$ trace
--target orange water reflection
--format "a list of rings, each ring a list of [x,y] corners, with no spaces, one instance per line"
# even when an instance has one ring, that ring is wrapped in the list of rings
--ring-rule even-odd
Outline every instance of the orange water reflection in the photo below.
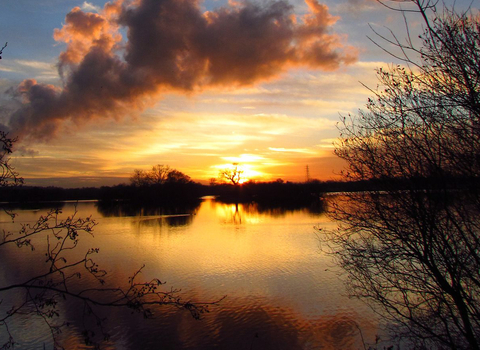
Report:
[[[78,249],[82,250],[93,246],[101,248],[96,261],[109,272],[107,283],[114,285],[124,284],[135,270],[146,263],[141,276],[147,280],[157,277],[166,282],[165,288],[182,288],[182,297],[196,301],[214,301],[226,295],[226,299],[200,321],[194,320],[187,311],[167,308],[157,310],[159,317],[154,320],[143,320],[140,315],[133,315],[128,311],[106,309],[102,311],[109,320],[112,338],[105,348],[118,349],[324,349],[363,349],[359,328],[367,342],[373,342],[377,331],[373,314],[365,305],[345,297],[343,286],[332,260],[320,251],[314,226],[334,228],[335,224],[323,215],[306,210],[289,211],[280,208],[260,210],[254,205],[222,204],[208,198],[190,212],[143,211],[133,216],[125,216],[125,211],[114,209],[107,211],[98,209],[95,203],[79,203],[80,215],[92,214],[100,223],[95,230],[95,238],[85,237]],[[81,322],[77,320],[64,335],[65,347],[69,349],[86,348],[81,345]],[[78,311],[71,305],[65,305],[63,314],[74,321]],[[20,212],[19,220],[32,220],[39,215],[37,211]],[[73,212],[73,206],[67,203],[64,207],[65,214]],[[36,341],[29,339],[21,348],[28,348]],[[6,257],[19,263],[16,255]],[[38,331],[37,342],[45,336]]]

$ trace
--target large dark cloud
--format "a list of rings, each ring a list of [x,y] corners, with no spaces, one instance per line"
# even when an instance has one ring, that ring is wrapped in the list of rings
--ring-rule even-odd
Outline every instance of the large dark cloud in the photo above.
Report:
[[[17,88],[23,99],[23,106],[10,116],[9,127],[12,132],[26,138],[45,140],[57,135],[65,122],[81,124],[98,117],[117,117],[143,108],[163,91],[194,92],[212,86],[242,86],[273,78],[291,67],[301,66],[317,69],[331,70],[355,60],[355,51],[342,45],[340,38],[331,32],[331,27],[337,20],[329,14],[327,7],[314,0],[306,0],[310,12],[303,16],[296,16],[291,5],[284,1],[236,3],[207,12],[201,11],[200,0],[139,0],[131,2],[118,0],[107,4],[101,14],[87,13],[76,7],[66,16],[64,27],[55,31],[54,38],[68,44],[59,57],[58,68],[64,83],[62,88],[26,80]],[[122,40],[120,28],[126,28],[127,40]]]

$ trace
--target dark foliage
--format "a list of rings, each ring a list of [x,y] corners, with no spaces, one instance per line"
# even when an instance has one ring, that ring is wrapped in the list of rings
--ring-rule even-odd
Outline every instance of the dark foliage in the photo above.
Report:
[[[18,186],[0,187],[0,194],[1,202],[19,203],[40,202],[50,201],[51,202],[58,202],[70,200],[94,200],[99,198],[101,192],[99,188],[78,188],[68,189],[57,187],[47,187],[27,186]]]
[[[340,230],[328,233],[326,241],[348,277],[348,286],[352,295],[369,301],[384,318],[404,348],[425,349],[480,349],[480,156],[480,18],[471,13],[457,13],[446,8],[441,14],[433,1],[402,1],[402,5],[414,5],[407,11],[417,13],[425,25],[421,48],[416,48],[407,33],[407,42],[401,42],[394,34],[392,39],[381,37],[400,52],[396,56],[407,64],[377,70],[379,85],[367,103],[367,110],[343,119],[340,128],[342,135],[335,152],[348,163],[344,175],[347,180],[374,186],[367,192],[349,192],[337,197],[332,206],[331,216],[340,222]],[[404,14],[407,9],[396,9]]]
[[[98,199],[105,202],[117,201],[118,200],[128,201],[135,205],[152,206],[173,206],[181,204],[194,203],[198,203],[203,193],[202,190],[203,186],[194,182],[180,183],[171,183],[157,184],[140,186],[126,185],[121,185],[110,187],[101,187]]]
[[[229,203],[249,203],[253,202],[257,203],[261,206],[277,206],[297,208],[308,206],[320,202],[326,186],[320,182],[299,183],[285,182],[276,182],[250,182],[240,185],[222,184],[209,187],[211,194],[218,196],[218,200]]]

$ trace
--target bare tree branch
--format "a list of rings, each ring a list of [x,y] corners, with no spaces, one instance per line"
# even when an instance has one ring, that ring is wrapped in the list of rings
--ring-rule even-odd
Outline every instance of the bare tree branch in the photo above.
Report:
[[[378,87],[370,90],[373,96],[368,99],[367,110],[342,118],[340,125],[341,138],[336,146],[336,154],[348,163],[343,174],[347,180],[362,181],[370,185],[369,192],[348,193],[332,202],[331,216],[340,222],[340,230],[325,233],[325,242],[348,277],[348,287],[352,295],[369,301],[388,322],[397,337],[403,337],[403,346],[428,349],[480,349],[480,46],[480,18],[467,12],[460,13],[447,9],[441,13],[436,9],[437,2],[428,0],[406,1],[413,4],[424,23],[425,31],[421,36],[422,46],[415,47],[405,16],[407,10],[396,8],[405,17],[407,40],[402,42],[391,30],[389,39],[375,31],[382,45],[391,45],[401,53],[396,55],[388,48],[383,49],[407,66],[393,65],[388,69],[377,69]]]

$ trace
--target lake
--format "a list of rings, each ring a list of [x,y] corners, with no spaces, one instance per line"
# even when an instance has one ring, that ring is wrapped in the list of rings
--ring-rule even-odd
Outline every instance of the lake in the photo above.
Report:
[[[217,305],[210,306],[210,311],[196,321],[188,311],[166,306],[156,309],[156,319],[146,319],[127,310],[107,309],[101,311],[107,318],[106,324],[111,338],[101,347],[108,349],[364,349],[364,342],[372,344],[378,331],[374,313],[362,302],[347,297],[341,276],[331,257],[322,252],[316,228],[335,229],[335,224],[320,210],[301,209],[261,208],[255,205],[227,204],[218,202],[207,196],[199,205],[186,211],[132,210],[102,205],[97,202],[78,202],[78,216],[92,216],[98,223],[94,230],[94,237],[84,236],[76,249],[84,251],[90,247],[101,248],[94,260],[108,272],[107,283],[124,285],[131,274],[145,264],[140,277],[147,281],[156,277],[167,283],[161,287],[166,290],[181,289],[179,293],[185,300],[208,302],[225,298]],[[50,335],[42,320],[26,316],[17,318],[9,325],[19,349],[36,349],[51,348]],[[41,258],[41,249],[30,252],[28,248],[3,248],[3,267],[0,283],[4,284],[35,269],[32,257]],[[74,306],[64,305],[60,317],[73,320],[68,328],[61,334],[62,344],[66,349],[87,349],[82,340],[82,323]],[[26,209],[14,209],[19,215],[12,225],[4,212],[0,214],[2,228],[12,229],[22,222],[32,222],[47,210],[33,207]],[[76,203],[62,203],[64,215],[73,214]],[[0,310],[5,313],[8,303],[15,297],[0,295],[4,300]]]

